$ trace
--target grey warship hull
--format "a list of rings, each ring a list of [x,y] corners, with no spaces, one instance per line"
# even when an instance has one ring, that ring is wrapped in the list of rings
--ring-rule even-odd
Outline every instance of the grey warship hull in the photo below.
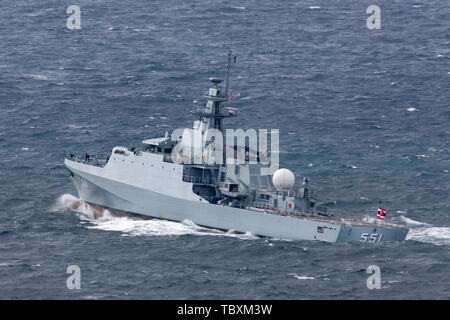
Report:
[[[401,241],[405,239],[408,229],[378,224],[350,224],[331,218],[307,217],[288,215],[279,215],[266,212],[211,204],[204,201],[185,199],[168,195],[164,192],[164,188],[171,188],[170,179],[166,180],[165,185],[159,185],[154,189],[109,178],[105,168],[97,167],[66,159],[65,164],[72,174],[74,183],[81,199],[90,204],[108,209],[112,212],[128,213],[141,216],[182,222],[188,220],[200,226],[223,230],[233,230],[237,232],[249,232],[259,236],[295,240],[314,240],[330,242],[363,242],[374,243],[384,241]],[[138,177],[128,176],[131,180]]]
[[[272,129],[270,140],[271,150],[268,149],[268,130],[263,129],[257,134],[255,129],[225,129],[223,120],[237,115],[237,108],[225,107],[224,102],[228,101],[229,77],[232,60],[231,50],[228,54],[228,60],[225,84],[223,88],[219,86],[223,79],[210,77],[211,87],[202,95],[206,100],[202,107],[195,106],[191,112],[198,117],[191,128],[175,129],[169,138],[168,132],[162,137],[143,140],[145,150],[116,146],[106,160],[92,161],[87,153],[84,159],[70,155],[66,157],[65,164],[71,173],[80,198],[95,207],[107,208],[113,213],[130,214],[176,221],[189,220],[200,226],[224,230],[233,230],[237,232],[250,232],[259,236],[297,240],[315,240],[331,242],[364,242],[399,241],[405,239],[408,230],[391,224],[384,220],[371,223],[339,219],[327,213],[325,208],[316,204],[316,198],[307,178],[303,177],[302,184],[297,183],[294,173],[287,169],[278,169],[278,129]]]

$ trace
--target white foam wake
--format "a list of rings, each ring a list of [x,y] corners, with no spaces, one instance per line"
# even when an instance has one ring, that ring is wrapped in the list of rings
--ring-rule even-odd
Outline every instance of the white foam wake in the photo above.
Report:
[[[400,216],[400,220],[401,220],[409,226],[430,226],[429,224],[411,219],[404,216]]]
[[[64,194],[59,197],[54,205],[52,206],[51,211],[54,212],[65,211],[63,210],[69,209],[74,211],[84,216],[89,219],[94,219],[93,212],[89,206],[83,201],[70,194]]]
[[[406,240],[411,240],[434,244],[437,245],[450,245],[450,227],[435,227],[427,223],[414,220],[401,215],[400,220],[410,227]]]
[[[427,243],[431,243],[437,245],[450,245],[450,227],[436,227],[424,222],[414,220],[401,215],[399,218],[409,229],[406,240],[412,240]]]
[[[224,236],[231,237],[235,237],[243,239],[257,239],[258,237],[250,233],[236,233],[231,230],[227,232],[201,227],[189,220],[181,222],[175,222],[157,219],[145,220],[137,219],[129,217],[117,217],[111,214],[108,210],[104,209],[102,217],[94,219],[94,213],[91,207],[82,200],[75,197],[69,194],[65,194],[59,197],[55,205],[53,206],[52,211],[61,211],[69,209],[77,212],[81,220],[90,222],[86,227],[90,229],[97,229],[107,231],[116,231],[121,232],[126,236],[158,236],[181,235],[189,234],[196,235]]]
[[[422,242],[431,243],[437,245],[450,245],[450,227],[423,227],[419,228],[411,228],[408,233],[406,240],[413,240]]]

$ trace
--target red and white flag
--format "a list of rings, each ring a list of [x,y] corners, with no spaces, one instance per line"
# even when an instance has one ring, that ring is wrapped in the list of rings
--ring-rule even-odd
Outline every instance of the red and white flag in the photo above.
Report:
[[[380,207],[378,207],[378,211],[377,218],[379,218],[381,220],[385,219],[386,214],[386,210]]]

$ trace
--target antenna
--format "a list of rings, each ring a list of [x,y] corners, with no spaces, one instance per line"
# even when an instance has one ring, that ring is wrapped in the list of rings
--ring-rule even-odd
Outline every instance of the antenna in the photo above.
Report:
[[[231,68],[231,60],[232,52],[230,49],[228,52],[228,57],[226,73],[226,77],[225,86],[224,95],[227,99],[228,98],[229,80],[229,76]]]

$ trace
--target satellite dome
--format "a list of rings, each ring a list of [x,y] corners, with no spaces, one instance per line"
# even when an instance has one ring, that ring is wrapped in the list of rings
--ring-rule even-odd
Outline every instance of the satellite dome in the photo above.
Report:
[[[292,189],[295,183],[295,176],[291,170],[283,168],[276,171],[273,175],[272,180],[274,187],[278,190],[283,190]]]

